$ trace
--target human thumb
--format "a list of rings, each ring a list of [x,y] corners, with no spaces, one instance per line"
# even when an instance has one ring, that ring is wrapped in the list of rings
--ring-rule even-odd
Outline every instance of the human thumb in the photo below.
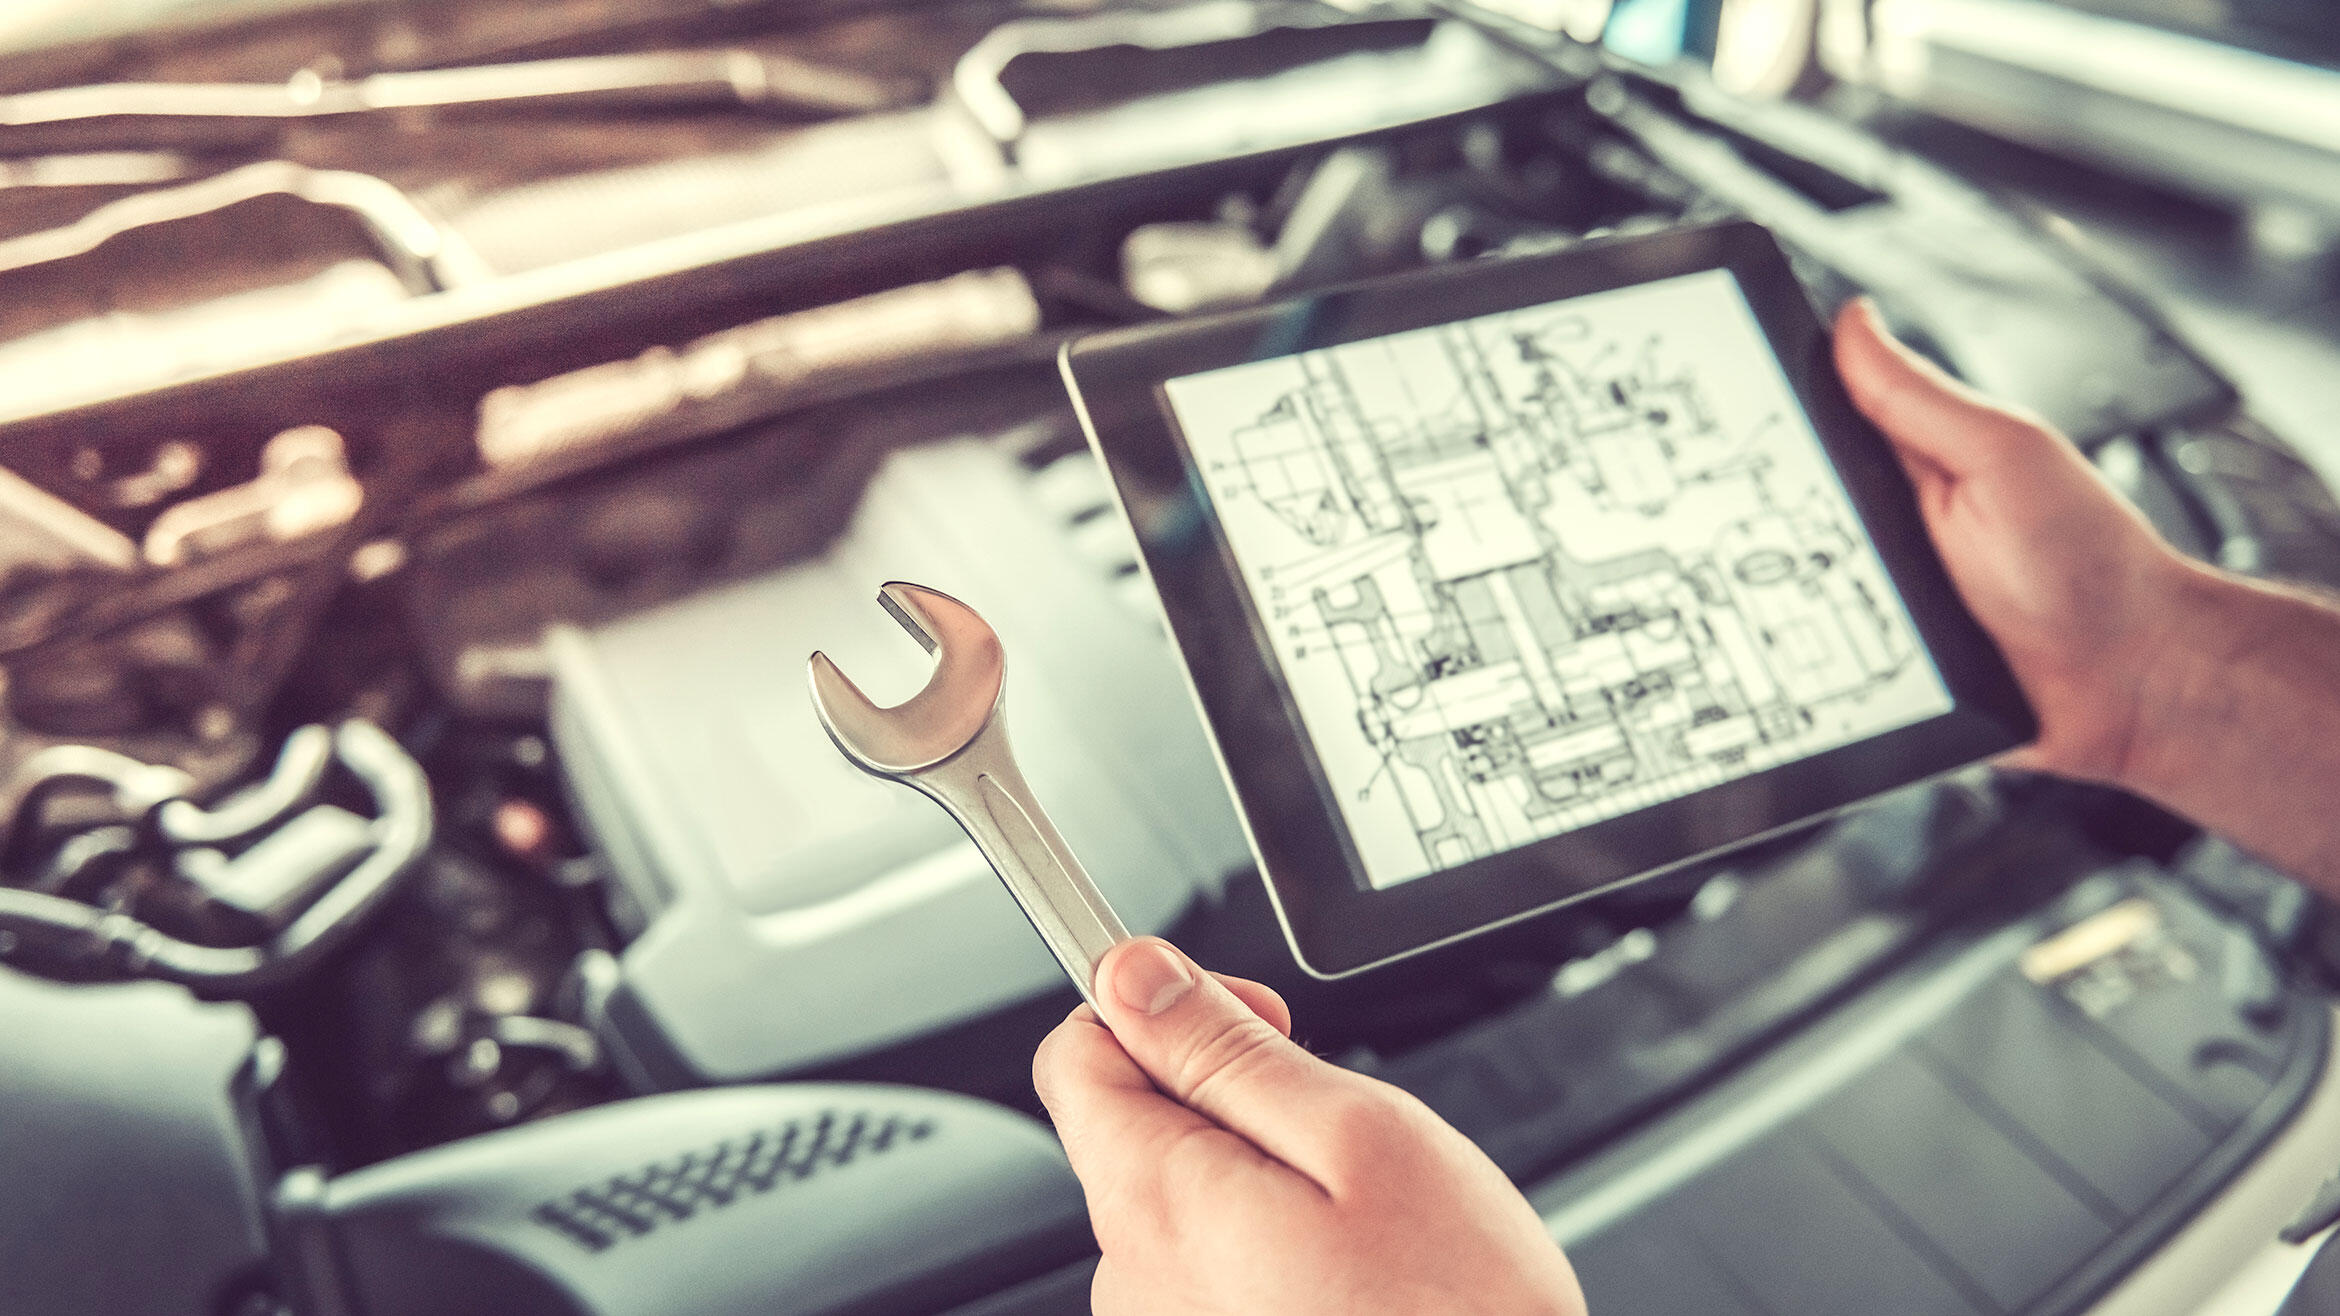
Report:
[[[1864,297],[1848,304],[1837,318],[1834,346],[1840,374],[1854,405],[1902,451],[1954,476],[1970,475],[2036,445],[2037,423],[1986,398],[1913,351],[1890,334],[1874,304]]]
[[[1324,1110],[1362,1080],[1315,1057],[1296,1044],[1175,947],[1157,938],[1139,938],[1115,947],[1099,966],[1096,982],[1097,1008],[1123,1048],[1163,1093],[1296,1167],[1309,1170]]]

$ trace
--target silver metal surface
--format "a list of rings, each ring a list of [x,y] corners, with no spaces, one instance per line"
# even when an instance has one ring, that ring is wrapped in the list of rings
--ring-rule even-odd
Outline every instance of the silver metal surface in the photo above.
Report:
[[[0,141],[12,142],[34,131],[77,128],[81,149],[151,147],[158,125],[215,125],[214,139],[233,144],[250,136],[244,125],[421,110],[506,109],[642,110],[732,106],[819,116],[871,113],[915,104],[925,90],[916,84],[744,49],[654,51],[384,73],[343,81],[306,70],[281,83],[114,83],[42,89],[0,96]]]
[[[975,44],[955,65],[948,89],[967,116],[984,131],[1011,163],[1029,122],[1027,112],[1007,86],[1004,77],[1009,65],[1029,56],[1078,53],[1122,47],[1162,51],[1240,40],[1282,30],[1335,26],[1351,20],[1335,9],[1313,4],[1255,4],[1245,0],[1214,0],[1163,11],[1117,12],[1023,19],[1000,25]]]
[[[909,785],[936,801],[958,822],[1001,879],[1084,999],[1093,1003],[1094,971],[1107,950],[1130,935],[1041,807],[1014,761],[1001,713],[1005,671],[1004,650],[996,634],[970,607],[947,595],[918,585],[896,582],[882,586],[877,601],[938,661],[926,686],[908,701],[889,709],[876,706],[823,652],[813,652],[808,664],[813,703],[822,726],[848,760],[867,773]]]
[[[83,258],[133,233],[179,225],[269,197],[282,197],[323,209],[345,211],[359,222],[383,263],[417,296],[483,282],[493,275],[466,245],[394,185],[373,175],[343,170],[318,170],[288,161],[265,161],[216,174],[182,186],[132,194],[91,211],[66,226],[0,240],[0,274]]]

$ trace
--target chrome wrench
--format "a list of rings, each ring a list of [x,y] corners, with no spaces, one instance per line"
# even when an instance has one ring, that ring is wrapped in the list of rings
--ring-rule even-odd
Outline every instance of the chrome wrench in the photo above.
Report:
[[[882,586],[877,602],[937,660],[926,686],[908,701],[889,709],[876,706],[823,652],[813,652],[808,663],[812,700],[823,727],[846,758],[864,772],[910,786],[937,802],[958,822],[999,876],[1061,966],[1092,1005],[1095,971],[1106,951],[1130,935],[1037,801],[1013,758],[1001,711],[1004,692],[1004,650],[996,634],[973,610],[951,596],[914,584],[895,582]]]

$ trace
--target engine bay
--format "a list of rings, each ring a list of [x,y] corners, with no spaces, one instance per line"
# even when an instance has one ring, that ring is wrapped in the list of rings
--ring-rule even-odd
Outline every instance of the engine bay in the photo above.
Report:
[[[758,5],[441,5],[412,0],[346,23],[295,11],[218,40],[84,43],[9,68],[11,152],[136,176],[0,191],[0,821],[0,987],[128,993],[98,1030],[226,1039],[190,1064],[211,1098],[241,1109],[255,1224],[194,1260],[201,1311],[333,1310],[332,1284],[283,1278],[324,1219],[367,1312],[433,1308],[390,1278],[435,1256],[386,1240],[419,1175],[487,1196],[566,1157],[596,1202],[658,1195],[623,1127],[649,1099],[858,1154],[1035,1114],[1031,1047],[1076,1001],[973,850],[940,814],[845,767],[813,722],[796,664],[827,645],[897,698],[918,676],[866,601],[878,580],[925,579],[982,605],[1022,660],[1010,679],[1023,760],[1131,924],[1285,993],[1312,1049],[1421,1094],[1525,1185],[1585,1168],[1865,988],[2016,924],[2161,900],[2190,969],[2137,951],[2076,988],[2108,1016],[2176,980],[2286,1021],[2241,1065],[2273,1093],[2321,1052],[2283,993],[2324,971],[2325,916],[2275,876],[2136,799],[2020,775],[1969,772],[1749,852],[1336,984],[1307,978],[1284,949],[1129,540],[1056,382],[1055,350],[1072,335],[1390,272],[1733,214],[1772,226],[1819,304],[1861,291],[1954,372],[2056,421],[2180,548],[2234,569],[2340,587],[2340,506],[2214,368],[2054,231],[1849,124],[1628,69],[1490,11],[1231,3],[1169,7]],[[1077,1259],[1086,1235],[1053,1170],[965,1169],[1039,1223],[991,1271],[945,1249],[952,1298],[840,1294],[805,1310],[939,1310]],[[152,87],[278,82],[293,50],[319,113],[239,118],[184,109]],[[579,1257],[631,1235],[553,1177],[510,1199]],[[528,67],[543,103],[468,102],[451,74]],[[503,1310],[651,1310],[607,1294]],[[1043,1159],[1054,1145],[1027,1120],[998,1136]],[[66,1074],[75,1028],[55,1029],[39,1062]],[[834,1209],[888,1229],[887,1198]],[[454,1160],[487,1134],[505,1165]]]

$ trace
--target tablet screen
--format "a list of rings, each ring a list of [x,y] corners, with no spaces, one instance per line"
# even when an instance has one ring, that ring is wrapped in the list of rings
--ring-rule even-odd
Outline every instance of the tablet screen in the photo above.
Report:
[[[1384,889],[1937,717],[1954,701],[1733,274],[1720,269],[1168,379],[1165,395],[1368,885]]]

